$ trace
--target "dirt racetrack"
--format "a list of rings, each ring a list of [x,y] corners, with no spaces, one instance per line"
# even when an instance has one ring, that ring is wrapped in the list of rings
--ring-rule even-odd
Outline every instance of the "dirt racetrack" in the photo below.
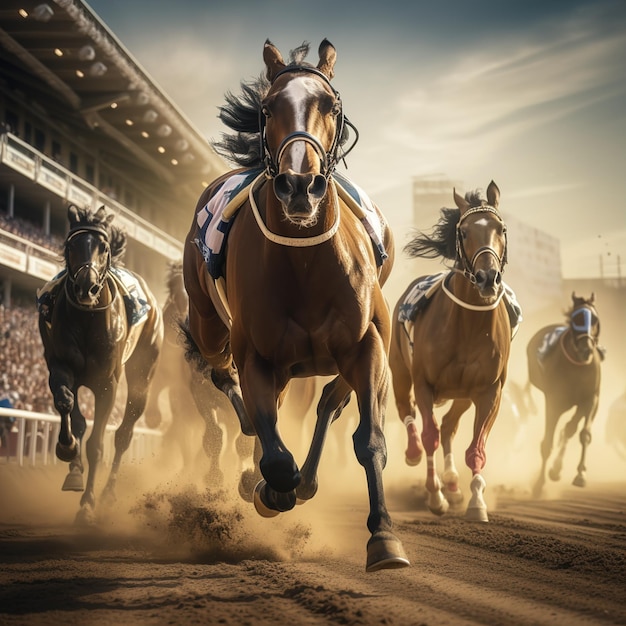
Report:
[[[0,624],[53,625],[267,624],[494,625],[567,625],[626,624],[626,480],[591,483],[583,490],[569,486],[575,467],[541,500],[532,500],[527,489],[488,483],[489,524],[468,523],[459,513],[436,518],[424,507],[422,469],[397,467],[387,478],[387,499],[399,536],[412,563],[410,568],[365,574],[367,497],[361,468],[353,460],[343,469],[321,475],[320,491],[314,500],[274,519],[262,519],[233,492],[215,492],[140,464],[126,466],[120,477],[118,500],[114,510],[102,513],[95,528],[77,528],[72,522],[78,506],[78,494],[60,492],[65,466],[24,468],[9,464],[0,465]]]

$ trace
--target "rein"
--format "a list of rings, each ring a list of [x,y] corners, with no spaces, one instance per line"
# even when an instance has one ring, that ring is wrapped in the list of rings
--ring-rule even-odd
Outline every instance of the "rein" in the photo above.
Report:
[[[265,172],[262,172],[253,182],[250,186],[248,196],[252,211],[258,226],[265,237],[270,241],[277,244],[289,247],[310,247],[318,245],[331,239],[339,229],[341,212],[339,206],[337,194],[333,180],[328,189],[332,189],[335,211],[335,220],[330,229],[316,236],[299,238],[282,236],[271,231],[265,224],[259,212],[258,207],[254,198],[254,192],[265,180]]]
[[[577,360],[568,353],[565,342],[565,337],[570,331],[569,330],[561,334],[560,341],[561,348],[564,355],[570,363],[579,366],[589,365],[593,359],[593,350],[590,354],[588,358],[584,361]],[[594,348],[595,346],[595,339],[594,341]]]

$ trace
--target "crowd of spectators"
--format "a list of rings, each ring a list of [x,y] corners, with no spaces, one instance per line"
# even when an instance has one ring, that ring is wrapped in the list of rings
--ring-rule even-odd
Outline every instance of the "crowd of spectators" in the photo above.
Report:
[[[46,235],[43,230],[28,220],[17,217],[8,216],[5,212],[0,211],[0,229],[21,237],[59,254],[62,249],[64,241],[63,237],[53,234]]]

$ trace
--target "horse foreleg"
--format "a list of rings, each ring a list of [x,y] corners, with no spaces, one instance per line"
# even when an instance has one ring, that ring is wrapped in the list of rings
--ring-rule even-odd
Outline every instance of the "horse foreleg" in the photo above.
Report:
[[[545,408],[545,430],[543,439],[540,446],[541,458],[541,465],[538,478],[533,488],[533,496],[538,499],[541,495],[545,484],[547,463],[552,451],[556,428],[560,414],[555,406],[546,397]]]
[[[548,474],[551,480],[556,481],[560,481],[563,462],[564,457],[569,440],[573,437],[577,430],[579,423],[583,416],[583,413],[581,408],[577,406],[576,410],[573,416],[564,426],[560,433],[557,455],[554,459],[552,466]]]
[[[583,426],[579,436],[582,450],[581,451],[581,457],[577,469],[577,474],[573,481],[573,486],[586,487],[586,479],[585,474],[586,470],[586,466],[585,462],[587,449],[590,444],[592,439],[591,432],[591,424],[592,424],[596,414],[598,405],[598,398],[597,395],[594,399],[591,409],[587,411]]]
[[[459,487],[459,475],[455,463],[452,448],[452,444],[459,425],[460,419],[463,414],[471,405],[471,400],[467,399],[460,399],[453,402],[449,410],[442,419],[441,430],[441,438],[444,457],[444,466],[443,479],[445,496],[449,503],[453,505],[459,505],[463,500],[463,495]]]
[[[422,458],[424,450],[416,420],[416,411],[411,372],[407,366],[401,353],[400,348],[392,343],[390,358],[394,396],[398,414],[405,427],[407,436],[407,447],[405,451],[405,461],[408,466],[417,466]],[[394,331],[403,332],[403,328],[399,330],[395,327]]]
[[[436,470],[435,453],[440,444],[440,429],[433,410],[433,401],[432,391],[424,384],[415,390],[417,404],[423,423],[422,440],[426,454],[427,470],[425,485],[428,493],[427,506],[432,513],[439,516],[448,512],[449,504],[442,492],[442,485]]]
[[[330,425],[338,418],[350,399],[351,389],[339,375],[324,387],[317,409],[317,418],[313,436],[307,457],[301,469],[302,481],[296,489],[296,495],[300,503],[310,499],[316,494],[318,487],[317,474],[322,451]]]

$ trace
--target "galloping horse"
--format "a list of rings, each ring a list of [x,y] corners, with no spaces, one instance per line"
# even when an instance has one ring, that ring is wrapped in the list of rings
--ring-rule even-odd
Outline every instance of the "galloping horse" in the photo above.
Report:
[[[260,515],[268,517],[293,508],[297,501],[312,499],[317,489],[317,470],[326,432],[355,391],[361,419],[353,437],[355,453],[367,476],[370,506],[367,571],[409,565],[401,544],[392,531],[392,522],[385,503],[382,474],[387,459],[383,427],[389,384],[387,352],[390,338],[389,312],[381,288],[393,265],[393,238],[384,217],[375,206],[358,204],[352,195],[359,189],[335,171],[335,165],[353,148],[345,149],[351,125],[344,115],[341,99],[332,84],[337,50],[325,39],[320,46],[317,67],[303,61],[309,45],[298,48],[301,58],[286,64],[277,48],[267,40],[264,47],[265,74],[254,84],[243,84],[244,96],[239,100],[230,95],[221,118],[238,133],[225,145],[235,160],[254,169],[238,169],[214,181],[200,197],[185,245],[183,267],[189,302],[189,335],[212,368],[212,379],[232,400],[245,434],[257,435],[262,451],[258,465],[263,478],[254,489],[254,504]],[[290,378],[337,375],[324,389],[317,410],[318,420],[307,457],[301,469],[281,437],[277,423],[278,409]],[[242,197],[235,215],[214,216],[221,198]],[[213,252],[228,230],[225,260],[214,275]],[[206,232],[207,223],[220,222],[216,234]]]
[[[126,245],[126,235],[112,224],[113,214],[107,215],[103,206],[95,212],[70,205],[68,210],[69,230],[64,247],[65,269],[38,292],[39,328],[49,373],[49,386],[61,421],[56,456],[71,465],[62,490],[83,491],[82,441],[87,425],[77,400],[77,390],[82,386],[91,389],[95,398],[94,420],[92,432],[86,444],[88,467],[87,484],[80,502],[81,508],[77,516],[78,521],[92,522],[96,501],[94,490],[97,469],[102,457],[104,432],[115,401],[119,379],[125,371],[127,382],[127,401],[123,419],[115,434],[115,455],[103,495],[112,500],[121,459],[132,439],[134,425],[143,413],[163,338],[163,324],[160,310],[154,297],[141,277],[119,266]]]
[[[558,452],[548,476],[555,481],[559,481],[567,442],[576,432],[582,419],[583,423],[579,436],[582,450],[573,485],[585,487],[585,458],[587,448],[591,441],[591,426],[598,408],[601,374],[600,364],[604,354],[603,349],[598,347],[600,323],[594,303],[594,293],[588,298],[578,297],[572,292],[572,306],[566,314],[567,325],[555,324],[544,327],[535,333],[527,345],[527,353],[529,378],[527,390],[533,385],[543,392],[545,399],[545,430],[541,448],[542,463],[539,477],[534,488],[534,496],[539,497],[543,491],[547,463],[552,450],[555,431],[561,415],[575,406],[575,412],[563,429],[560,436]]]
[[[171,458],[173,444],[178,447],[182,456],[184,473],[193,473],[208,459],[209,463],[207,481],[219,487],[223,481],[220,459],[224,445],[224,433],[228,443],[235,442],[237,451],[242,460],[252,456],[253,442],[242,434],[237,418],[229,401],[185,359],[184,337],[180,327],[188,315],[188,297],[184,287],[182,262],[171,262],[166,282],[168,296],[162,310],[164,325],[164,338],[162,350],[151,388],[145,413],[146,424],[154,429],[162,423],[164,417],[158,402],[165,391],[167,396],[171,419],[164,438],[167,446],[162,452]],[[198,435],[203,427],[204,431],[200,443]]]
[[[509,313],[514,297],[501,278],[507,258],[506,228],[498,211],[500,192],[494,181],[488,185],[486,199],[478,189],[461,197],[455,190],[453,194],[457,209],[441,209],[442,215],[432,235],[418,234],[404,249],[411,257],[440,258],[455,260],[451,272],[414,279],[400,298],[394,309],[390,361],[395,399],[399,415],[407,427],[408,444],[405,456],[409,465],[419,464],[425,448],[427,459],[427,475],[428,507],[434,514],[443,515],[451,503],[459,504],[463,498],[458,486],[459,477],[453,460],[452,443],[461,417],[473,402],[475,406],[474,435],[464,458],[473,475],[471,483],[472,496],[466,511],[467,519],[488,522],[487,508],[483,496],[485,481],[481,474],[486,461],[485,443],[498,413],[507,370],[512,336],[512,322],[518,324],[520,310]],[[434,454],[439,445],[440,434],[443,446],[445,498],[436,470]],[[443,417],[440,429],[433,411],[434,405],[452,400],[450,408]],[[417,408],[422,418],[423,428],[421,440],[415,421]]]

